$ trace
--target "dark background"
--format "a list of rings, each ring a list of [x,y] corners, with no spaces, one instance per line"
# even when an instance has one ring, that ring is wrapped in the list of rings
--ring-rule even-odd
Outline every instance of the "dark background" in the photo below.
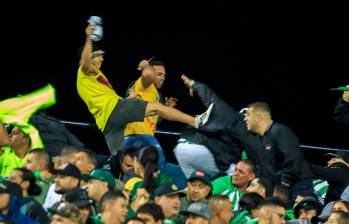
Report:
[[[180,75],[184,73],[197,80],[207,83],[237,110],[254,101],[266,101],[271,105],[274,120],[287,124],[298,136],[301,143],[342,148],[348,148],[348,128],[333,121],[333,109],[341,93],[328,91],[332,87],[342,86],[348,83],[346,47],[348,17],[341,5],[289,5],[285,4],[255,5],[244,7],[238,6],[229,1],[194,2],[186,1],[140,2],[136,1],[120,2],[104,1],[92,2],[71,2],[25,3],[14,2],[2,8],[1,49],[1,74],[2,80],[1,99],[27,93],[50,83],[57,89],[57,104],[48,110],[49,114],[62,119],[86,122],[94,122],[92,117],[76,91],[76,74],[78,66],[78,50],[84,43],[86,22],[91,15],[102,16],[104,24],[104,38],[101,42],[107,53],[102,69],[118,93],[123,96],[128,84],[139,76],[136,68],[139,61],[152,56],[166,63],[168,75],[163,90],[164,95],[178,97],[179,103],[178,108],[190,114],[202,113],[204,109],[197,99],[190,99],[180,79]],[[106,151],[102,136],[98,131],[91,129],[72,128],[73,132],[91,148],[100,152]],[[183,125],[166,122],[160,125],[162,129],[180,131]],[[170,154],[175,138],[163,138],[162,140]]]

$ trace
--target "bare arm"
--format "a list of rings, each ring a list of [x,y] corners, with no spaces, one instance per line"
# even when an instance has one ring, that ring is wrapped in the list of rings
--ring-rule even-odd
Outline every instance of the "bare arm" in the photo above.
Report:
[[[149,87],[153,82],[153,77],[155,74],[155,73],[152,67],[149,63],[149,60],[143,60],[138,64],[138,68],[137,69],[143,73],[141,75],[142,87],[145,89]]]
[[[84,47],[81,55],[80,64],[82,70],[85,74],[94,76],[98,74],[98,68],[97,68],[93,65],[91,56],[93,47],[92,49],[93,43],[91,39],[90,40],[90,35],[92,35],[94,30],[94,28],[92,25],[88,25],[88,26],[85,30],[86,35],[86,39]]]

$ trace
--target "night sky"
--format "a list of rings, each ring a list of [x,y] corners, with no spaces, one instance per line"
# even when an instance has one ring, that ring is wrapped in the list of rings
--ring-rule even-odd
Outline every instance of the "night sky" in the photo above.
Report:
[[[162,3],[130,1],[124,2],[99,1],[94,3],[86,2],[55,3],[15,5],[2,8],[4,14],[0,17],[3,23],[1,34],[2,46],[1,75],[3,82],[1,90],[1,99],[27,93],[50,83],[57,89],[57,104],[48,110],[48,114],[62,119],[87,122],[93,122],[93,118],[76,92],[76,73],[78,66],[78,50],[84,44],[86,22],[91,15],[101,16],[104,23],[104,38],[101,43],[106,52],[105,60],[102,69],[118,94],[123,96],[129,83],[138,78],[139,74],[136,69],[139,60],[153,57],[166,63],[168,75],[163,90],[164,95],[180,98],[178,108],[191,114],[201,113],[205,110],[196,98],[190,99],[184,86],[180,80],[180,75],[184,73],[196,80],[207,83],[224,99],[237,110],[254,101],[266,101],[271,105],[274,120],[287,124],[298,136],[302,144],[309,144],[345,148],[349,148],[347,135],[349,127],[344,127],[333,120],[333,111],[335,104],[341,93],[328,91],[332,87],[342,86],[349,82],[347,71],[347,58],[342,55],[347,53],[345,45],[348,39],[346,34],[348,17],[341,5],[257,5],[241,8],[224,1],[211,1],[210,5],[199,1],[195,5],[189,1],[162,1]],[[99,133],[92,130],[71,130],[91,148],[105,149]],[[160,125],[162,129],[180,131],[183,125],[165,122]],[[91,141],[93,135],[97,138]]]

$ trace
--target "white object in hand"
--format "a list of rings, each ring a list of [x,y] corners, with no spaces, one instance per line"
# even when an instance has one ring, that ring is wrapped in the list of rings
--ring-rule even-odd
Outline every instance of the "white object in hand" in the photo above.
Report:
[[[91,16],[88,21],[89,24],[94,26],[94,31],[92,35],[90,35],[90,39],[94,41],[98,41],[102,39],[103,37],[103,31],[102,22],[102,18],[98,16]]]

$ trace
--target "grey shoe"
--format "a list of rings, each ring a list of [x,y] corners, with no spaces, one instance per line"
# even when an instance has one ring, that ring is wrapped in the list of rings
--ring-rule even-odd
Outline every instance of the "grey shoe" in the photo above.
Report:
[[[215,104],[211,103],[208,108],[204,113],[200,115],[196,115],[195,118],[195,128],[197,128],[197,130],[200,126],[201,127],[206,124],[209,119],[210,115],[214,105]]]

